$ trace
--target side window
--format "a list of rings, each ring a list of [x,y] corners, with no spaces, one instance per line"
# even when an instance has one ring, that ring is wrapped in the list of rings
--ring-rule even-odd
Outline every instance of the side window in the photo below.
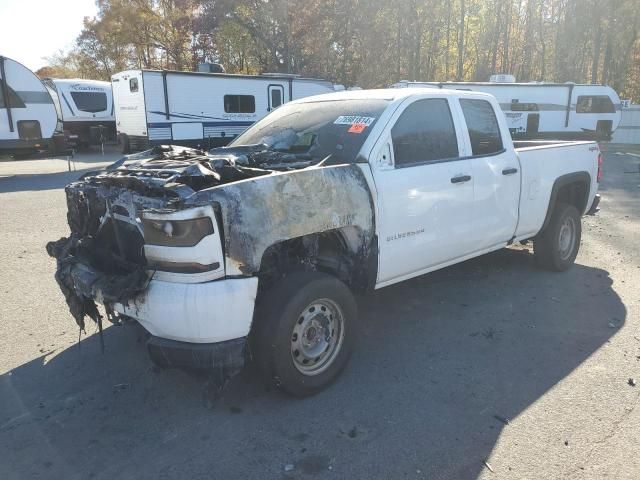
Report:
[[[392,128],[392,139],[396,166],[409,165],[428,161],[455,158],[459,157],[458,146],[452,116],[446,99],[427,99],[416,101],[406,108]]]
[[[609,97],[605,95],[600,95],[596,96],[578,96],[576,107],[576,113],[615,113],[615,106]]]
[[[271,106],[272,108],[276,108],[282,104],[282,91],[278,88],[273,88],[271,91]]]
[[[472,155],[484,155],[493,154],[502,151],[503,147],[501,135],[497,119],[493,108],[488,101],[475,99],[461,99],[460,102],[468,129],[472,148]]]
[[[132,78],[130,78],[129,81],[130,92],[135,93],[133,92],[138,92],[138,78],[134,77]]]
[[[224,109],[226,113],[255,113],[255,97],[251,95],[224,95]]]

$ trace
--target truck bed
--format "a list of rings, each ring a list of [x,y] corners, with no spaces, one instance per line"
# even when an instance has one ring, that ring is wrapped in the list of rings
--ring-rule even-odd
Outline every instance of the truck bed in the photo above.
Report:
[[[584,193],[588,196],[583,214],[587,211],[593,202],[597,189],[598,154],[599,148],[597,142],[583,141],[516,141],[514,146],[520,162],[522,175],[521,182],[522,188],[520,208],[520,218],[516,236],[520,238],[536,234],[543,226],[547,212],[547,208],[551,199],[554,182],[558,179],[580,176],[588,179],[590,186],[590,191]]]

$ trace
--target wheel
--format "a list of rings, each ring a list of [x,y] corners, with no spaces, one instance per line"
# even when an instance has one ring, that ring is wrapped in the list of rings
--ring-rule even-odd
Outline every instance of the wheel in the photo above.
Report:
[[[579,211],[572,205],[559,203],[554,209],[549,223],[534,241],[534,253],[537,264],[543,268],[554,271],[566,271],[574,262],[579,249],[581,238],[581,220]]]
[[[121,152],[126,155],[127,154],[131,153],[130,142],[128,135],[124,134],[120,134]]]
[[[331,384],[345,367],[352,351],[356,335],[357,307],[353,295],[345,284],[331,275],[315,272],[301,272],[289,275],[264,296],[258,307],[251,339],[254,360],[265,376],[268,382],[295,396],[306,396],[314,394]]]

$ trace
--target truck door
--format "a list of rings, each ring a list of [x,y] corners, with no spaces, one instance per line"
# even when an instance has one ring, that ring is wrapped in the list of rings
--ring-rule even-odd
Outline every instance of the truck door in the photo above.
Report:
[[[517,227],[520,189],[520,164],[509,137],[502,134],[506,131],[506,125],[499,123],[494,108],[490,102],[484,99],[461,98],[459,102],[466,124],[466,148],[470,159],[474,181],[473,230],[472,234],[475,240],[476,250],[484,250],[509,241],[513,236]]]
[[[284,103],[284,87],[281,85],[272,84],[268,86],[268,111],[270,111]]]
[[[448,98],[421,98],[395,113],[391,121],[392,128],[376,146],[371,164],[377,193],[379,248],[379,265],[377,286],[384,286],[432,269],[463,256],[474,248],[470,238],[473,201],[473,183],[470,161],[462,158],[459,149],[464,139],[455,125]]]

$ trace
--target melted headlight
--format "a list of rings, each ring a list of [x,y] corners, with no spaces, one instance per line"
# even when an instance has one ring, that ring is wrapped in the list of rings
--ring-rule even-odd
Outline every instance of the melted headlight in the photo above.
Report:
[[[185,220],[155,220],[142,218],[142,222],[145,244],[171,247],[191,247],[196,245],[205,237],[214,233],[214,228],[210,217],[202,217],[198,218]]]

